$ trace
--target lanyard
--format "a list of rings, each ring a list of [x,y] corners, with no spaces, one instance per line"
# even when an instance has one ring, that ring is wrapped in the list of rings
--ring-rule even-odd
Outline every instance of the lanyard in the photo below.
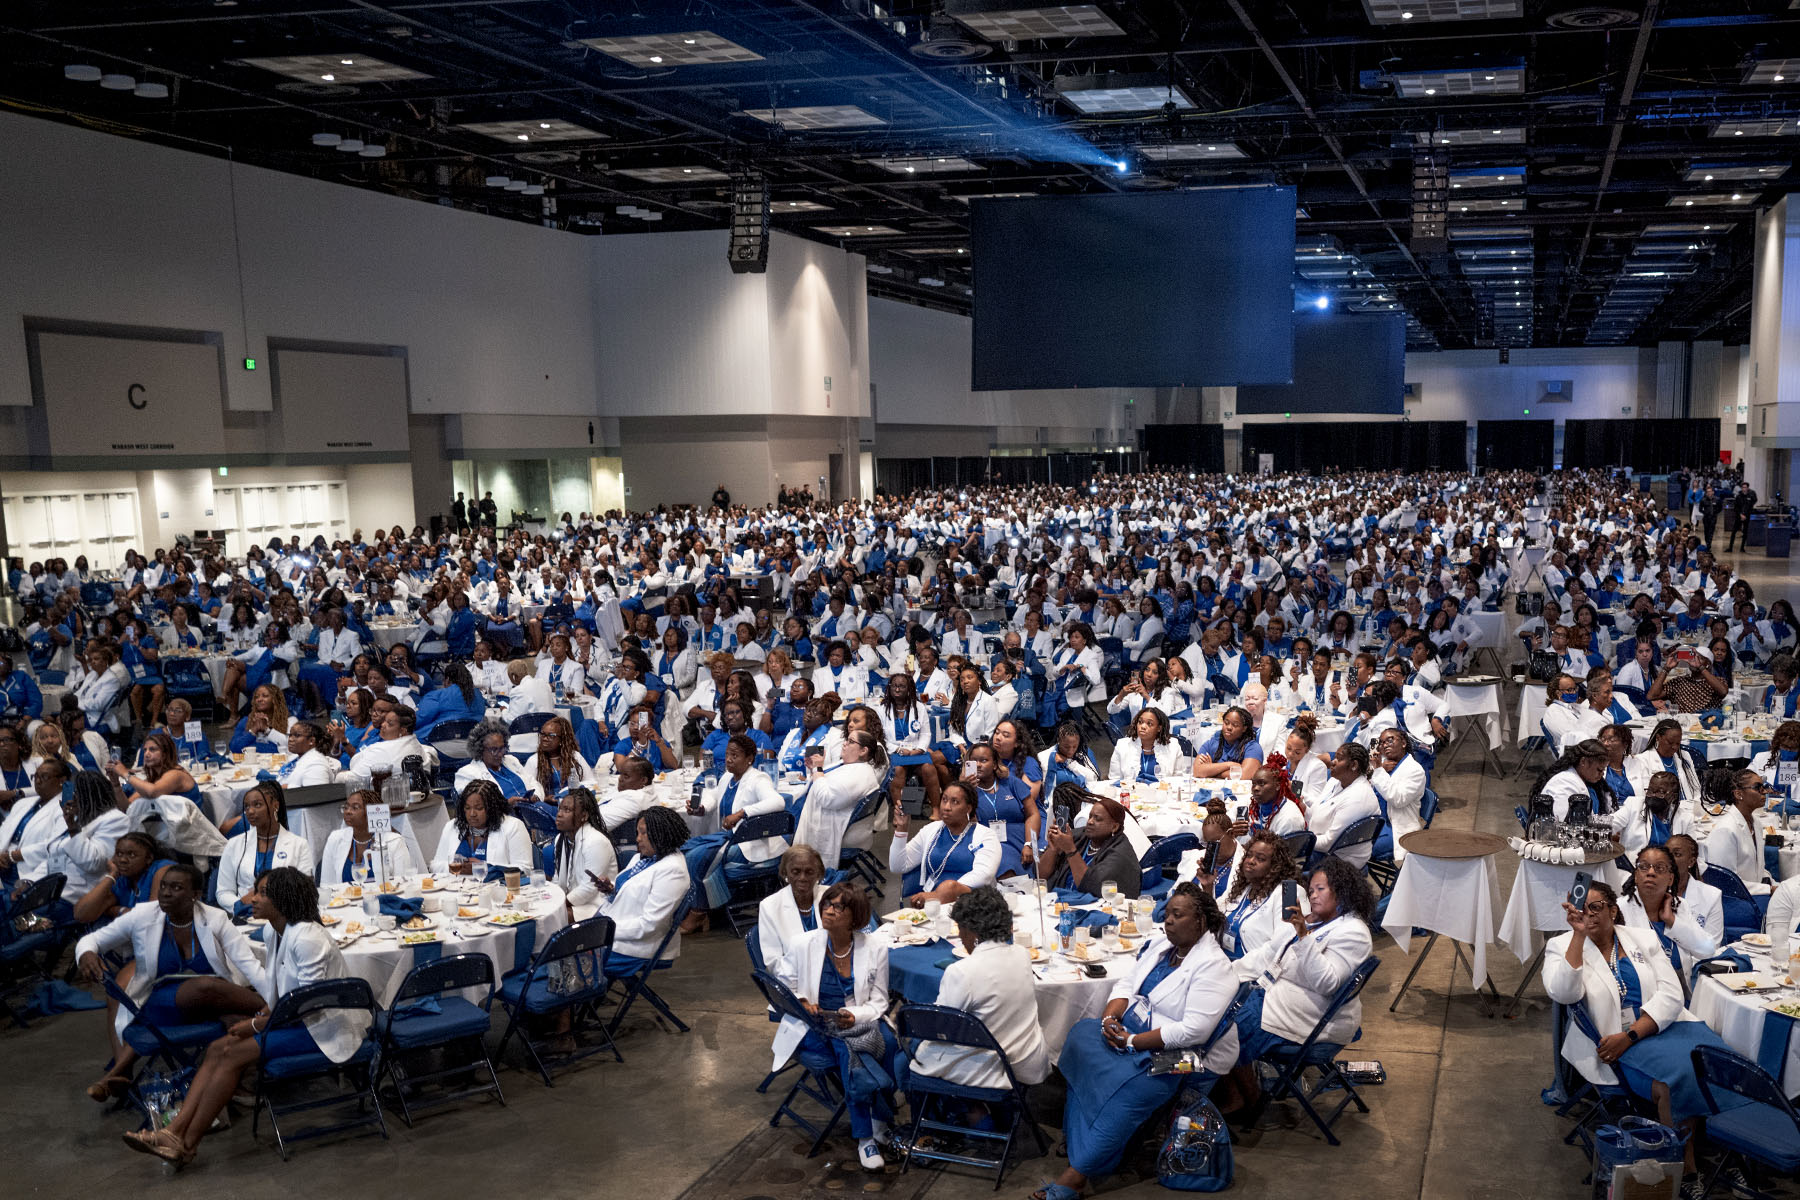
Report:
[[[932,846],[928,847],[923,857],[924,870],[921,880],[922,890],[929,891],[936,889],[946,869],[950,858],[959,848],[964,838],[972,836],[975,825],[972,821],[961,834],[956,835],[949,846],[940,857],[934,870],[931,862],[932,852],[941,841],[942,827],[934,838]]]

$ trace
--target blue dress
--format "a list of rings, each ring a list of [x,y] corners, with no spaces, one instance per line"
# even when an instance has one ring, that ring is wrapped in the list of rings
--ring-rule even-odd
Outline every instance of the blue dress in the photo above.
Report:
[[[1671,1115],[1675,1122],[1711,1115],[1711,1110],[1702,1094],[1692,1064],[1692,1049],[1702,1045],[1728,1051],[1728,1046],[1701,1021],[1677,1021],[1634,1044],[1621,1055],[1615,1064],[1627,1087],[1639,1097],[1650,1098],[1654,1082],[1666,1083],[1670,1093]],[[1622,953],[1613,968],[1622,993],[1621,1007],[1630,1011],[1634,1020],[1643,1000],[1640,978],[1630,958]],[[1716,1092],[1723,1109],[1738,1107],[1744,1101]]]
[[[986,792],[976,787],[977,809],[975,820],[981,824],[991,826],[996,822],[1003,823],[1004,829],[995,831],[1001,834],[1001,858],[996,877],[1023,873],[1022,851],[1026,833],[1024,800],[1029,793],[1026,787],[1016,776],[1004,781],[996,779],[994,787]]]
[[[125,878],[115,878],[110,890],[116,903],[121,907],[128,909],[136,905],[153,899],[152,891],[158,873],[164,868],[173,864],[174,860],[163,859],[154,861],[135,883]],[[258,875],[265,869],[259,862]]]
[[[973,870],[975,859],[974,848],[974,824],[970,823],[959,836],[952,836],[946,827],[940,826],[937,835],[925,849],[919,866],[905,872],[903,878],[903,894],[910,896],[926,890],[935,890],[942,882],[955,880]]]
[[[868,1069],[868,1056],[858,1061],[845,1041],[809,1030],[797,1051],[810,1060],[836,1059],[847,1099],[847,1112],[852,1135],[859,1139],[873,1137],[873,1122],[876,1118],[891,1123],[894,1114],[891,1093],[897,1041],[885,1022],[877,1024],[883,1036],[883,1052],[877,1059],[886,1078]],[[818,1006],[825,1014],[833,1014],[853,1003],[852,980],[842,977],[833,965],[828,948],[826,960],[821,969]]]
[[[192,957],[183,957],[173,931],[165,926],[157,960],[158,982],[142,1006],[142,1019],[153,1025],[166,1026],[182,1024],[182,1016],[176,1004],[176,994],[183,980],[169,977],[179,975],[212,975],[217,973],[207,959],[198,937],[194,938]]]
[[[1150,1051],[1116,1051],[1105,1040],[1100,1019],[1088,1017],[1072,1027],[1058,1064],[1068,1082],[1064,1126],[1069,1166],[1092,1179],[1114,1172],[1140,1126],[1177,1093],[1184,1080],[1205,1081],[1207,1076],[1149,1075]],[[1170,960],[1171,950],[1151,969],[1138,988],[1135,1000],[1146,998],[1175,969]],[[1125,1021],[1128,1032],[1145,1031],[1128,1010]]]

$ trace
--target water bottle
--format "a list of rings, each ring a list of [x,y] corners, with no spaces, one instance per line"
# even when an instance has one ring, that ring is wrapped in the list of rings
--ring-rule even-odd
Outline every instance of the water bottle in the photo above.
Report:
[[[1173,1138],[1173,1145],[1178,1149],[1188,1146],[1192,1138],[1192,1122],[1190,1117],[1183,1115],[1178,1117],[1175,1123]]]

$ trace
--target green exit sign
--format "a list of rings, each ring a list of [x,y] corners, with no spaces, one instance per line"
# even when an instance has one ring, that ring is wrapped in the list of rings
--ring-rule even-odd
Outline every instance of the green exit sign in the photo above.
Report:
[[[252,357],[246,357],[243,361],[243,366],[246,371],[255,371],[257,368],[257,360]]]

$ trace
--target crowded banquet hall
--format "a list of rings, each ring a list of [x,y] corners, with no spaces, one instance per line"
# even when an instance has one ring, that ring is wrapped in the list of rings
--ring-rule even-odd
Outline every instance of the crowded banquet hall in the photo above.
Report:
[[[386,6],[303,0],[23,0],[1,25],[0,478],[0,1049],[10,1069],[9,1195],[172,1187],[197,1200],[314,1192],[752,1200],[1288,1194],[1304,1178],[1345,1197],[1800,1197],[1800,635],[1790,561],[1800,460],[1785,230],[1800,44],[1787,3],[1541,4],[964,0],[426,0]]]

